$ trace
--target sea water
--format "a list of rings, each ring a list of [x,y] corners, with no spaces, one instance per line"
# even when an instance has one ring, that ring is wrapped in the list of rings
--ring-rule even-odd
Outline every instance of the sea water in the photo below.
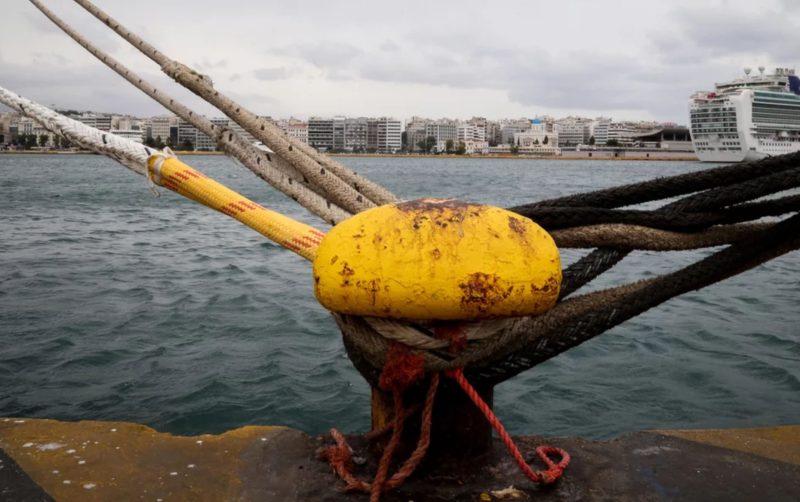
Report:
[[[177,434],[215,433],[247,424],[282,424],[315,434],[334,426],[353,432],[369,428],[369,387],[350,364],[334,321],[314,300],[309,263],[227,217],[164,190],[156,199],[143,179],[105,157],[86,155],[0,155],[0,416],[134,421]],[[644,428],[743,427],[800,422],[800,254],[796,251],[721,283],[675,298],[495,388],[496,410],[512,432],[602,438]],[[451,197],[506,206],[706,168],[700,163],[671,162],[394,158],[340,158],[343,162],[407,200],[424,196]],[[223,156],[191,156],[189,163],[261,204],[324,229],[319,220]],[[689,264],[712,251],[634,253],[594,284],[594,289],[663,273]],[[581,253],[567,249],[563,261],[574,261]]]

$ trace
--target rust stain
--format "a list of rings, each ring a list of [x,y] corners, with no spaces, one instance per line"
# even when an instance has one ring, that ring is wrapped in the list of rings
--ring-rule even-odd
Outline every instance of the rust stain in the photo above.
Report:
[[[512,216],[509,216],[509,226],[512,231],[520,235],[524,235],[526,231],[525,225],[524,225],[523,221],[516,218]]]
[[[495,274],[489,274],[479,272],[469,275],[467,281],[459,284],[459,288],[462,290],[461,305],[465,310],[476,309],[480,312],[485,312],[492,306],[506,299],[513,291],[513,286],[506,287],[500,277]]]
[[[342,270],[338,273],[343,277],[342,286],[349,286],[350,282],[349,277],[353,276],[356,272],[351,268],[350,268],[347,262],[343,262]]]
[[[350,276],[354,275],[355,271],[351,268],[349,266],[347,262],[344,262],[343,265],[341,272],[339,274],[344,277]]]
[[[440,249],[436,248],[432,251],[432,255],[434,259],[440,259],[441,255]]]
[[[538,287],[534,284],[530,284],[531,292],[535,294],[540,292],[544,293],[548,293],[552,291],[559,291],[559,284],[555,277],[550,277],[542,287]]]
[[[381,280],[376,278],[371,280],[360,280],[356,282],[356,287],[362,289],[369,294],[371,298],[371,302],[373,307],[376,305],[377,295],[381,290]]]

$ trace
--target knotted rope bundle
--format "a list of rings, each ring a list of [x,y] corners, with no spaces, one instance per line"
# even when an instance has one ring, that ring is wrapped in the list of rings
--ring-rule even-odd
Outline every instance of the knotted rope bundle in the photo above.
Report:
[[[427,327],[389,324],[385,321],[352,316],[336,315],[349,356],[361,373],[371,382],[376,382],[391,343],[400,341],[420,352],[427,371],[444,371],[462,368],[478,383],[496,384],[585,341],[673,297],[727,278],[800,247],[800,196],[793,194],[767,200],[756,199],[800,187],[800,157],[800,153],[718,168],[510,208],[541,223],[560,246],[593,247],[597,249],[564,270],[560,302],[551,310],[539,316],[466,324],[468,344],[463,350],[453,354]],[[566,298],[616,264],[634,249],[664,250],[691,249],[727,244],[725,248],[681,270],[645,281],[637,281],[574,298]],[[685,197],[654,210],[622,210],[613,208],[681,196]],[[743,223],[787,214],[791,216],[779,222]]]

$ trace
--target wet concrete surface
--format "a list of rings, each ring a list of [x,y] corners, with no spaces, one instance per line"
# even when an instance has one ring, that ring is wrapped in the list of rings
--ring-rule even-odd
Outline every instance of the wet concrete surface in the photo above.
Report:
[[[326,437],[312,437],[288,428],[249,426],[222,434],[189,437],[173,436],[140,425],[117,422],[64,422],[35,419],[0,418],[0,501],[52,500],[67,501],[115,500],[163,500],[324,501],[336,502],[368,500],[365,494],[339,492],[341,485],[326,463],[317,460],[317,450],[331,441]],[[428,461],[401,487],[384,495],[383,501],[420,502],[454,500],[472,501],[511,500],[800,500],[800,425],[768,428],[695,431],[657,431],[630,433],[608,441],[593,441],[576,438],[517,438],[521,450],[532,455],[535,447],[545,443],[566,449],[573,458],[562,479],[551,487],[539,487],[525,478],[498,442],[486,458],[461,458],[452,463]],[[367,440],[355,436],[348,439],[356,454],[368,460],[355,468],[355,474],[368,481],[377,469]]]

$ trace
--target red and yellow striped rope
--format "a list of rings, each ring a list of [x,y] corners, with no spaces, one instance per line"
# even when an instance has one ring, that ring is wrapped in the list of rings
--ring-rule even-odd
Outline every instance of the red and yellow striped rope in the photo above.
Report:
[[[282,246],[313,262],[318,247],[325,234],[315,228],[263,207],[221,184],[175,158],[156,153],[148,158],[148,172],[153,182],[208,207],[230,216]]]

